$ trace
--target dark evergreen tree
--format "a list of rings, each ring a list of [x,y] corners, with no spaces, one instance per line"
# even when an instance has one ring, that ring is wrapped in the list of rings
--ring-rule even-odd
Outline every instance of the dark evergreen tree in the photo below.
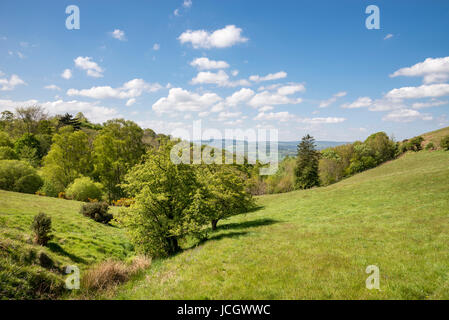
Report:
[[[81,122],[78,118],[74,118],[71,114],[67,113],[65,115],[60,117],[59,120],[59,127],[67,126],[71,125],[74,129],[76,131],[81,129]]]
[[[297,160],[297,164],[295,170],[295,187],[298,189],[306,189],[311,188],[315,186],[319,186],[319,152],[315,148],[315,142],[314,138],[307,134],[307,135],[303,137],[301,142],[298,146]]]

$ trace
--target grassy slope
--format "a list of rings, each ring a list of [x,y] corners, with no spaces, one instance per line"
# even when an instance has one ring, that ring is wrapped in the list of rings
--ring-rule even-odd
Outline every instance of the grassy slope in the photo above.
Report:
[[[363,299],[391,298],[396,299],[449,299],[449,152],[436,151],[407,154],[398,159],[328,187],[260,197],[258,202],[263,208],[255,212],[235,217],[224,222],[216,233],[212,234],[210,240],[195,249],[188,250],[167,260],[155,262],[146,274],[126,284],[119,289],[115,297],[120,299]],[[367,275],[364,268],[373,264],[380,268],[380,291],[366,289],[365,282]]]
[[[421,136],[425,139],[424,143],[425,145],[430,142],[433,142],[435,146],[439,146],[440,144],[441,139],[445,136],[449,135],[449,127],[444,127],[446,128],[441,128],[441,129],[426,133],[422,135]]]

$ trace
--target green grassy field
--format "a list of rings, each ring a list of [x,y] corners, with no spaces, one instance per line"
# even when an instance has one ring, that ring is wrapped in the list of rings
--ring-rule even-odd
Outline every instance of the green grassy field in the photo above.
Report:
[[[210,240],[195,248],[163,261],[156,261],[146,273],[121,287],[112,297],[119,299],[449,299],[449,152],[436,151],[405,154],[399,159],[360,174],[328,187],[260,197],[258,201],[263,208],[257,211],[232,218],[222,223],[218,231],[210,235]],[[368,265],[377,265],[380,270],[380,291],[366,289],[365,282],[368,275],[364,272]]]
[[[439,151],[408,153],[400,158],[327,187],[259,197],[257,201],[261,209],[220,222],[218,231],[209,234],[209,240],[168,259],[155,261],[149,269],[115,290],[110,290],[96,298],[137,299],[449,299],[449,152]],[[81,215],[79,202],[0,191],[0,267],[13,266],[5,272],[0,272],[0,282],[15,288],[21,284],[24,277],[49,271],[27,258],[32,251],[43,251],[61,266],[73,264],[84,270],[93,264],[111,258],[122,260],[134,254],[122,228],[97,223]],[[52,217],[55,238],[50,242],[49,249],[32,245],[30,227],[33,216],[43,211]],[[366,289],[365,281],[368,276],[365,272],[367,265],[377,265],[380,269],[380,291]],[[74,297],[63,293],[62,298]],[[14,258],[7,257],[13,252]],[[54,273],[61,278],[65,275]]]

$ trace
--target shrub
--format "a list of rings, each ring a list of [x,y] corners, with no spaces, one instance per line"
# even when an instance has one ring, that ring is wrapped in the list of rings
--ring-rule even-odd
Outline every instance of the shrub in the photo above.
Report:
[[[82,177],[77,179],[66,189],[65,193],[67,197],[75,200],[87,202],[91,199],[102,199],[102,188],[101,184],[93,182],[90,178],[86,177]]]
[[[429,142],[426,146],[425,149],[428,150],[435,150],[435,146],[434,146],[433,142]]]
[[[11,191],[21,192],[34,194],[42,186],[43,182],[37,173],[35,169],[28,164],[24,162],[16,160],[0,160],[0,189]]]
[[[122,198],[120,199],[111,201],[114,206],[123,207],[129,207],[136,201],[132,198]]]
[[[42,186],[38,192],[39,192],[39,194],[51,197],[58,197],[59,192],[58,191],[58,190],[51,181],[48,180],[44,178],[44,181]]]
[[[11,147],[5,146],[0,146],[0,160],[17,160],[18,158],[18,157],[15,151]]]
[[[51,218],[46,215],[43,213],[39,213],[39,214],[35,216],[31,227],[34,234],[34,242],[42,246],[46,246],[48,242],[52,238],[51,231]]]
[[[422,143],[424,140],[424,138],[420,136],[416,137],[415,137],[410,140],[407,145],[407,149],[413,151],[417,152],[418,151],[422,150]]]
[[[109,207],[107,203],[105,202],[93,202],[91,203],[87,203],[83,205],[82,206],[80,211],[83,215],[92,219],[98,222],[106,224],[110,222],[109,221],[113,219],[113,215],[108,213]]]
[[[442,148],[447,151],[449,151],[449,135],[444,137],[443,137],[440,142],[440,144],[441,148]]]

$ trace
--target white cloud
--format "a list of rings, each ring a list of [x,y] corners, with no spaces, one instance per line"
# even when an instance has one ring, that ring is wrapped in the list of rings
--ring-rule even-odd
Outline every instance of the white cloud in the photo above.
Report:
[[[427,114],[421,114],[419,111],[410,109],[399,109],[391,112],[382,118],[382,120],[386,121],[399,122],[409,122],[417,120],[432,120],[432,116],[431,116]]]
[[[61,89],[61,88],[53,84],[49,85],[48,85],[43,88],[50,90],[55,90],[60,91]]]
[[[229,67],[228,63],[224,61],[220,61],[210,60],[206,57],[200,57],[202,58],[197,58],[193,60],[190,64],[190,65],[199,69],[200,70],[220,69],[224,69]]]
[[[301,103],[302,99],[298,98],[294,99],[293,98],[289,98],[288,96],[277,93],[271,93],[267,91],[263,91],[263,92],[258,93],[252,97],[248,104],[249,105],[255,108],[258,108],[264,106],[270,105],[270,106],[274,105],[297,104]]]
[[[449,101],[445,101],[435,100],[431,99],[433,100],[426,102],[417,102],[412,104],[412,108],[417,109],[419,109],[431,107],[440,106],[444,105],[449,104]]]
[[[192,1],[190,0],[184,0],[183,5],[184,8],[190,8],[192,5]]]
[[[301,84],[292,84],[284,86],[278,88],[277,93],[281,95],[291,95],[297,92],[304,92],[305,90],[305,86]]]
[[[202,111],[214,105],[223,99],[214,93],[206,93],[202,95],[185,90],[181,88],[171,88],[167,97],[160,98],[157,102],[153,104],[152,108],[155,112],[160,113],[169,113],[175,111]]]
[[[443,82],[449,79],[449,57],[444,57],[440,58],[428,58],[423,61],[412,66],[400,69],[391,74],[390,77],[395,77],[402,76],[413,77],[420,76],[424,77],[423,82],[426,84],[437,82]]]
[[[387,34],[384,38],[384,40],[386,40],[391,39],[394,35],[390,33],[391,34]]]
[[[70,69],[66,69],[62,72],[61,77],[67,80],[71,78],[72,78],[72,71]]]
[[[27,57],[22,53],[18,51],[17,54],[20,59],[23,59]]]
[[[218,121],[225,121],[229,119],[240,117],[243,114],[240,112],[230,112],[222,111],[224,112],[220,112],[218,116]]]
[[[274,109],[274,107],[270,106],[264,106],[260,108],[259,107],[259,112],[265,112],[270,111]]]
[[[93,87],[89,89],[84,89],[80,90],[74,89],[70,89],[67,91],[67,95],[72,96],[82,96],[97,99],[105,99],[109,98],[120,99],[129,99],[134,98],[139,96],[145,92],[154,92],[159,90],[163,87],[157,83],[147,83],[142,79],[134,79],[127,82],[121,87],[117,88],[113,88],[109,86],[105,86]]]
[[[14,74],[12,74],[10,78],[0,78],[0,86],[1,86],[0,90],[3,91],[9,91],[14,90],[16,86],[21,85],[26,85],[26,82],[21,79],[18,75]]]
[[[253,90],[246,88],[239,89],[241,90],[235,92],[230,96],[226,98],[226,104],[230,106],[235,106],[242,103],[247,101],[255,94]]]
[[[235,77],[236,76],[240,73],[239,72],[238,70],[234,70],[230,73],[233,74],[231,75]]]
[[[156,51],[158,51],[160,48],[160,44],[156,43],[153,45],[153,50]]]
[[[234,25],[229,25],[224,28],[216,30],[212,33],[205,30],[195,30],[197,31],[188,30],[180,35],[178,39],[182,44],[190,42],[195,49],[202,48],[208,49],[213,48],[223,48],[230,47],[234,45],[239,43],[243,43],[249,40],[241,35],[242,29],[238,28]]]
[[[283,71],[281,71],[273,74],[271,73],[265,76],[253,75],[249,77],[250,80],[255,82],[268,81],[280,79],[285,78],[287,77],[287,73]]]
[[[298,118],[297,121],[301,123],[312,124],[334,124],[343,122],[347,119],[340,117],[317,117],[315,118]]]
[[[404,87],[391,90],[386,95],[387,98],[396,99],[407,99],[430,98],[434,98],[449,95],[449,84],[433,84],[431,85],[422,85],[418,87]]]
[[[367,97],[359,97],[357,100],[351,103],[342,105],[342,108],[349,108],[347,109],[360,108],[367,107],[371,106],[373,102],[371,98]]]
[[[179,10],[180,9],[175,9],[173,13],[174,13],[175,16],[179,16],[180,15]]]
[[[335,94],[330,98],[326,100],[321,101],[319,105],[319,108],[323,108],[327,107],[337,101],[338,98],[346,96],[347,93],[343,91]]]
[[[134,98],[129,99],[126,103],[126,106],[130,107],[131,106],[136,102],[136,99]]]
[[[229,80],[229,77],[225,71],[219,70],[218,72],[202,71],[197,74],[197,76],[192,79],[191,84],[214,84],[221,87],[229,87],[244,86],[248,86],[251,84],[246,80],[244,79],[232,81]]]
[[[119,29],[115,29],[114,31],[110,33],[112,37],[118,40],[122,41],[126,41],[125,31],[124,33],[124,31]]]
[[[75,66],[83,70],[87,70],[87,75],[96,78],[103,77],[103,73],[104,71],[96,62],[92,61],[92,57],[82,57],[80,56],[75,59],[74,58]]]
[[[295,116],[286,111],[284,112],[268,112],[270,113],[261,112],[253,119],[256,120],[277,120],[283,122],[290,120],[294,120],[295,118]]]

